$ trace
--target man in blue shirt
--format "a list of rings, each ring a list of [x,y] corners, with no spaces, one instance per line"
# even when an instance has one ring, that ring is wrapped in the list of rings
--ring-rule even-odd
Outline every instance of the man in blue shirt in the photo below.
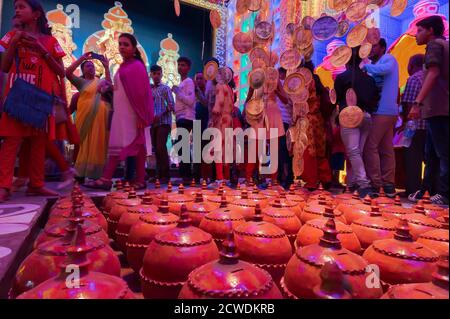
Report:
[[[378,110],[372,115],[372,125],[364,150],[364,159],[366,167],[366,172],[372,183],[372,187],[376,190],[383,188],[387,196],[392,197],[396,196],[395,185],[395,155],[393,145],[393,134],[398,115],[399,81],[399,68],[398,63],[392,55],[386,53],[387,46],[385,40],[381,39],[377,44],[373,45],[372,51],[369,58],[373,63],[364,65],[363,68],[368,74],[374,78],[381,93],[381,98],[378,106]]]

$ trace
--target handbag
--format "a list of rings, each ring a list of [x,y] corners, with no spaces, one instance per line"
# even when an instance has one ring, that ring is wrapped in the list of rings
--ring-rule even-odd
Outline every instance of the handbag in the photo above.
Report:
[[[47,125],[48,117],[52,113],[54,104],[55,97],[41,89],[25,81],[18,76],[9,92],[4,105],[4,112],[9,116],[23,123],[31,126],[37,129],[45,129]],[[16,53],[15,62],[17,75],[19,75],[19,59],[17,51]]]

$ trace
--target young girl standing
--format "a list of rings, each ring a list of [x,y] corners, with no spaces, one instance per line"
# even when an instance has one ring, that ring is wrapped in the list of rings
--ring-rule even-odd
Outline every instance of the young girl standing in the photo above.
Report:
[[[62,58],[65,54],[58,42],[51,34],[42,5],[36,0],[14,0],[15,16],[23,26],[23,30],[16,30],[8,32],[0,41],[0,45],[6,49],[2,61],[2,71],[8,74],[7,82],[5,88],[4,97],[6,98],[17,76],[45,91],[50,94],[57,94],[59,90],[59,78],[65,76]],[[44,174],[45,146],[47,139],[47,131],[39,130],[14,119],[3,111],[0,121],[0,136],[4,138],[0,150],[0,202],[6,201],[9,197],[13,180],[14,166],[18,149],[24,140],[29,140],[31,145],[29,167],[30,182],[28,186],[27,195],[53,196],[57,194],[44,187]],[[51,117],[50,116],[49,127],[53,126]],[[15,61],[18,56],[18,68]]]

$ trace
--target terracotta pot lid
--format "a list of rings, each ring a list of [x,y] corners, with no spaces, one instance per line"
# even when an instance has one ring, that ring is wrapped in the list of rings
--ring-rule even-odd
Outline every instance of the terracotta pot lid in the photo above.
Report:
[[[395,258],[399,258],[401,259],[433,263],[438,261],[438,258],[434,252],[426,247],[422,244],[413,241],[411,234],[410,235],[408,223],[405,219],[398,222],[396,233],[394,235],[394,239],[385,239],[376,241],[372,244],[372,248],[377,252],[381,254]]]
[[[419,235],[419,238],[435,241],[444,242],[449,243],[449,233],[448,229],[435,229]]]
[[[393,220],[385,219],[387,218],[382,217],[379,206],[373,201],[370,214],[369,216],[363,217],[353,222],[353,224],[363,227],[374,229],[390,231],[396,231],[397,222]]]
[[[305,225],[307,225],[310,227],[322,230],[324,229],[328,220],[327,218],[319,218],[311,220],[310,220],[305,223]],[[335,220],[335,222],[337,234],[350,234],[354,233],[351,227],[350,226],[343,223],[338,220]]]
[[[277,218],[291,218],[296,217],[296,216],[295,212],[294,212],[285,206],[281,203],[280,199],[275,199],[271,205],[267,207],[263,210],[263,214],[270,217]]]
[[[258,203],[255,209],[255,216],[253,217],[253,221],[247,222],[237,227],[234,231],[234,233],[243,236],[262,238],[281,238],[286,237],[286,233],[280,228],[274,224],[263,221],[263,217],[261,209]]]

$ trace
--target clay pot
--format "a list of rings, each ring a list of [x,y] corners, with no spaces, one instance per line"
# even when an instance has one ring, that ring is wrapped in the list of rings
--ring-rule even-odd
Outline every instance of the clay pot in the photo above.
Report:
[[[269,272],[276,283],[279,283],[287,263],[292,255],[292,247],[286,234],[281,228],[271,223],[263,221],[263,216],[261,211],[261,207],[257,204],[252,222],[247,222],[235,228],[234,232],[237,249],[241,260],[249,262]]]
[[[214,242],[211,235],[198,228],[191,226],[186,210],[186,206],[184,204],[181,209],[181,217],[177,227],[163,233],[156,235],[154,240],[150,244],[145,254],[142,268],[140,274],[143,294],[145,298],[170,299],[177,298],[183,285],[187,280],[190,272],[199,267],[218,258],[219,254],[217,247]]]
[[[338,205],[342,203],[344,201],[354,199],[355,194],[358,194],[358,198],[359,200],[359,195],[357,191],[355,191],[355,193],[352,193],[349,187],[347,186],[343,192],[344,193],[339,194],[335,196],[334,197],[335,204]]]
[[[370,246],[373,242],[377,240],[394,238],[394,234],[396,230],[397,221],[388,219],[383,217],[378,206],[373,202],[371,212],[369,217],[363,217],[355,221],[351,224],[351,228],[357,236],[360,242],[363,249],[365,249]]]
[[[222,202],[220,208],[216,209],[204,216],[200,224],[199,228],[208,233],[212,235],[218,247],[221,248],[221,244],[225,239],[227,235],[230,231],[230,227],[234,229],[245,222],[245,220],[243,216],[237,212],[231,209],[226,200],[225,195],[222,195]]]
[[[155,212],[141,214],[139,217],[139,221],[132,226],[129,232],[128,240],[126,244],[127,252],[127,260],[130,266],[138,274],[142,266],[144,255],[150,243],[157,234],[163,233],[176,227],[179,220],[178,216],[170,213],[167,200],[167,195],[164,195],[157,211]],[[148,209],[149,211],[153,209],[149,205]]]
[[[339,210],[344,215],[346,220],[349,225],[354,222],[354,221],[364,217],[370,216],[371,209],[371,205],[372,201],[370,197],[366,196],[363,201],[363,203],[353,205],[349,206],[345,205],[340,206]],[[335,211],[335,213],[338,212],[338,211]]]
[[[73,203],[75,200],[75,198],[79,198],[81,202],[82,208],[82,217],[95,223],[99,225],[106,231],[108,231],[108,225],[106,219],[92,202],[86,204],[81,196],[78,196],[74,198],[73,197],[72,202],[64,204],[59,205],[50,213],[48,223],[47,221],[46,227],[49,227],[63,221],[71,216],[73,207]]]
[[[267,189],[261,191],[260,193],[266,197],[270,200],[272,200],[278,197],[279,195],[279,191],[274,188],[271,182],[269,182]]]
[[[108,224],[108,234],[111,239],[116,239],[116,232],[117,226],[122,215],[122,214],[126,213],[129,208],[135,207],[141,204],[141,199],[137,197],[137,195],[133,187],[128,194],[128,199],[118,200],[111,210],[107,220]]]
[[[383,189],[384,188],[380,188],[379,195],[380,196],[374,199],[374,200],[377,205],[381,207],[395,205],[395,200],[387,197]]]
[[[431,203],[430,196],[429,192],[425,192],[425,193],[422,200],[423,200],[423,204],[426,216],[436,219],[445,215],[448,215],[448,210],[444,209],[446,208]]]
[[[301,183],[298,179],[297,183],[296,181],[293,186],[297,195],[302,196],[306,201],[309,197],[311,193],[305,188],[304,189],[301,185]],[[291,188],[290,189],[291,191]]]
[[[323,229],[330,218],[335,219],[334,213],[332,207],[326,207],[323,216],[318,218],[307,221],[300,229],[297,235],[296,242],[297,247],[307,246],[320,243],[320,241],[324,234]],[[335,221],[337,236],[342,246],[352,252],[359,254],[361,254],[361,245],[356,235],[353,231],[351,227],[336,219]]]
[[[345,290],[345,286],[344,279],[342,272],[339,267],[335,261],[330,261],[325,263],[320,272],[321,284],[316,286],[313,290],[316,299],[351,299],[351,294]]]
[[[269,199],[264,195],[262,194],[256,185],[255,184],[252,191],[248,193],[248,198],[254,201],[260,205],[262,207],[260,208],[265,208],[268,204],[269,203]]]
[[[449,266],[448,255],[441,257],[437,265],[438,267],[437,271],[432,276],[432,281],[428,283],[418,283],[398,285],[392,286],[384,296],[380,299],[449,299]]]
[[[77,225],[76,228],[69,229],[66,237],[42,244],[28,256],[20,265],[14,279],[11,291],[11,295],[13,298],[37,286],[47,280],[59,274],[59,265],[68,257],[69,248],[80,249],[87,249],[87,257],[92,262],[88,265],[89,270],[100,272],[114,276],[120,276],[121,264],[116,254],[110,247],[94,237],[88,237],[84,239],[85,243],[80,246],[72,244],[75,236],[80,233],[85,237],[84,231],[81,225]],[[83,223],[82,218],[77,223]]]
[[[311,192],[309,197],[314,197],[314,199],[318,199],[319,194],[320,195],[329,196],[331,197],[332,196],[331,192],[327,191],[324,189],[322,184],[320,182],[318,189]]]
[[[425,245],[429,248],[436,252],[437,256],[448,255],[449,253],[449,229],[448,216],[444,216],[446,223],[444,224],[442,229],[431,230],[431,231],[419,235],[417,242]]]
[[[295,212],[288,208],[284,208],[279,198],[275,199],[273,205],[267,207],[263,209],[264,221],[271,223],[275,225],[284,230],[293,247],[298,233],[302,225],[300,221]]]
[[[219,260],[214,261],[201,266],[190,273],[187,281],[184,285],[179,295],[178,299],[277,299],[281,299],[282,295],[268,272],[244,261],[239,260],[232,234],[232,231],[223,245]]]
[[[76,198],[74,203],[72,207],[72,213],[70,217],[56,224],[46,227],[40,234],[35,241],[34,245],[34,249],[47,242],[57,239],[63,238],[68,235],[68,229],[72,229],[78,224],[78,220],[82,219],[82,208],[81,203],[79,198]],[[92,222],[86,219],[82,225],[83,230],[87,237],[94,237],[99,240],[103,242],[105,245],[109,245],[109,238],[105,231],[103,230],[101,226],[96,223]]]
[[[286,195],[286,199],[297,204],[300,208],[302,211],[306,204],[306,197],[303,195],[301,195],[295,191],[294,185],[291,185],[289,191]]]
[[[326,208],[330,207],[329,202],[327,202],[323,196],[321,196],[317,203],[311,202],[308,203],[304,208],[302,213],[301,214],[300,218],[302,223],[304,224],[309,221],[315,219],[319,218],[323,216],[326,210]],[[335,218],[345,224],[346,223],[346,219],[342,213],[338,211],[337,210],[334,214]]]
[[[194,198],[191,196],[184,193],[184,187],[182,183],[178,188],[178,192],[176,194],[172,194],[168,196],[169,210],[169,212],[174,213],[172,214],[180,215],[180,210],[182,205],[186,205],[190,203],[194,202]]]
[[[126,253],[126,244],[128,240],[129,233],[133,225],[139,222],[141,216],[145,214],[149,214],[154,213],[158,210],[158,207],[152,204],[152,198],[149,192],[145,192],[140,205],[134,206],[129,207],[126,212],[121,215],[115,234],[116,234],[116,241],[120,250]]]
[[[414,240],[417,240],[421,234],[428,232],[432,230],[440,229],[443,226],[438,221],[426,216],[424,208],[422,201],[419,201],[414,210],[413,214],[404,215],[403,219],[407,221],[409,225],[411,235],[412,235]]]
[[[153,198],[153,204],[157,206],[159,206],[164,195],[166,196],[166,200],[169,196],[175,195],[171,181],[169,180],[167,187],[164,191],[164,189],[160,189],[156,190],[155,191]]]
[[[273,207],[277,205],[281,205],[282,208],[285,208],[294,212],[297,217],[300,218],[303,211],[303,207],[305,206],[305,201],[299,201],[298,199],[301,198],[297,195],[290,196],[291,198],[295,198],[296,196],[297,200],[297,202],[292,201],[288,199],[286,194],[283,190],[283,192],[279,192],[281,193],[277,199],[273,199],[269,202],[268,207]]]
[[[107,218],[108,218],[112,208],[118,201],[123,200],[128,198],[128,194],[131,188],[128,182],[127,181],[123,187],[122,188],[122,184],[121,180],[118,180],[116,184],[116,191],[110,193],[106,195],[103,201],[103,213],[106,219]]]
[[[196,193],[194,202],[189,203],[186,205],[188,214],[193,226],[197,227],[199,226],[201,221],[205,215],[216,209],[216,206],[213,204],[205,201],[201,192],[197,192],[199,193]]]
[[[375,264],[379,267],[380,271],[381,280],[390,285],[408,283],[428,282],[432,280],[431,275],[436,269],[436,264],[438,260],[438,256],[424,245],[420,243],[414,242],[409,230],[408,223],[406,220],[399,220],[397,229],[393,239],[387,239],[375,241],[365,252],[363,256],[369,263]]]
[[[298,248],[296,252],[287,265],[285,274],[281,282],[282,289],[286,297],[291,298],[312,298],[316,297],[313,289],[321,283],[320,273],[325,264],[333,259],[338,265],[351,292],[352,298],[365,299],[379,298],[382,294],[382,288],[376,288],[368,289],[366,284],[367,278],[370,274],[365,271],[369,263],[360,256],[342,247],[337,235],[336,225],[334,219],[328,219],[324,229],[324,234],[319,242],[320,243]]]
[[[82,198],[85,205],[90,205],[88,206],[92,207],[93,202],[91,198],[82,192],[78,184],[76,183],[75,183],[71,193],[69,196],[64,196],[59,198],[52,207],[50,211],[51,212],[56,209],[57,209],[58,206],[70,207],[74,198],[76,197],[80,197]]]
[[[95,271],[93,264],[101,262],[101,260],[96,260],[92,251],[93,246],[87,242],[83,235],[78,235],[75,239],[75,244],[65,248],[66,257],[57,265],[60,270],[53,270],[56,274],[41,283],[30,290],[18,296],[18,299],[131,299],[135,298],[134,294],[130,291],[125,281],[118,277]],[[68,277],[71,273],[66,270],[72,265],[77,265],[79,268],[79,282],[73,282],[73,287],[68,287]],[[83,233],[80,226],[77,232]]]
[[[245,188],[242,192],[241,198],[236,200],[233,202],[229,204],[229,208],[233,211],[243,216],[246,221],[250,220],[253,218],[255,209],[257,204],[259,203],[259,201],[253,199],[253,195],[249,195],[246,189]]]
[[[384,217],[388,219],[393,219],[395,220],[404,218],[406,215],[414,213],[414,209],[410,208],[403,207],[399,196],[396,196],[395,200],[395,204],[389,206],[381,207],[380,210],[383,216]]]
[[[221,205],[223,196],[224,197],[225,196],[226,201],[229,202],[229,201],[226,197],[224,188],[222,187],[224,186],[220,186],[217,190],[216,192],[210,193],[208,195],[204,195],[204,198],[206,198],[206,202],[210,204],[213,208],[214,209],[218,209]]]
[[[341,197],[340,201],[335,200],[336,207],[335,209],[335,213],[342,214],[346,211],[351,210],[355,205],[364,204],[361,200],[357,191],[356,191],[350,196],[352,197],[344,199]],[[349,194],[340,194],[342,195],[338,195],[338,196],[347,195]]]

